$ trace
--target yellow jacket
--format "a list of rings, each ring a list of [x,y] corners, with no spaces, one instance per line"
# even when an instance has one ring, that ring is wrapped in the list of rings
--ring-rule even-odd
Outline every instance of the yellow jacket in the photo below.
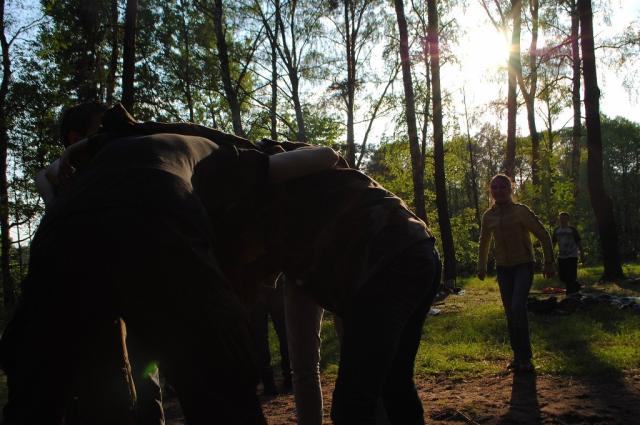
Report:
[[[482,218],[481,231],[479,246],[478,272],[486,272],[486,267],[491,235],[495,241],[495,257],[497,266],[512,266],[534,261],[534,253],[529,233],[533,233],[542,244],[545,262],[553,262],[553,253],[550,235],[536,215],[525,204],[511,203],[501,205],[497,204],[485,211]]]

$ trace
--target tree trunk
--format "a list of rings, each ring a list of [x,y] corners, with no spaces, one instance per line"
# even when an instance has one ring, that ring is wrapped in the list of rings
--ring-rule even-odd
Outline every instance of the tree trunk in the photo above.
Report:
[[[463,89],[463,100],[467,137],[467,147],[469,154],[470,180],[472,199],[475,211],[475,217],[476,223],[480,228],[481,222],[481,214],[479,204],[478,182],[476,166],[476,161],[473,149],[472,139],[470,133],[470,126],[467,108],[466,97],[466,93]]]
[[[619,254],[617,230],[613,210],[613,202],[605,190],[603,178],[603,156],[599,101],[600,93],[597,80],[593,30],[593,20],[591,4],[591,0],[578,0],[578,5],[580,24],[584,82],[585,88],[584,97],[586,117],[587,142],[588,156],[587,164],[588,170],[588,186],[591,204],[595,214],[602,251],[604,267],[603,280],[608,281],[624,277]]]
[[[277,44],[278,40],[277,37],[269,37],[271,46],[271,65],[272,69],[271,88],[271,101],[269,113],[270,115],[270,128],[271,140],[278,141],[277,122],[277,109],[278,87],[277,51]],[[278,20],[276,18],[275,23],[275,33],[278,34],[279,28]]]
[[[185,94],[187,102],[187,106],[189,111],[189,122],[195,122],[194,111],[194,104],[192,90],[191,63],[191,45],[189,35],[189,31],[190,29],[186,19],[187,12],[185,8],[184,1],[180,1],[181,24],[182,36],[184,43],[185,52],[184,67],[184,74]]]
[[[405,98],[405,110],[408,132],[411,159],[412,163],[412,171],[414,198],[414,206],[418,217],[427,222],[424,195],[424,183],[423,181],[424,171],[421,165],[421,160],[420,149],[417,131],[415,108],[415,100],[413,88],[410,62],[407,24],[404,12],[403,0],[394,0],[394,4],[396,13],[400,39],[400,52]]]
[[[106,103],[110,105],[113,103],[113,94],[115,90],[115,83],[118,65],[119,45],[119,39],[118,34],[119,30],[118,19],[118,0],[112,0],[111,9],[111,50],[111,54],[108,77],[107,76],[106,99]]]
[[[512,19],[513,23],[512,36],[509,59],[508,74],[508,97],[507,101],[508,113],[507,142],[506,155],[504,165],[504,171],[509,177],[514,177],[515,173],[516,135],[517,99],[516,87],[517,81],[517,69],[519,61],[520,51],[521,13],[522,4],[521,0],[512,0]]]
[[[433,113],[434,143],[434,173],[436,193],[436,200],[438,215],[438,220],[441,234],[444,258],[444,282],[453,288],[457,276],[455,252],[448,207],[445,170],[442,116],[442,102],[440,81],[438,15],[436,0],[428,0],[427,4],[428,26],[428,36],[431,77]]]
[[[578,212],[578,202],[580,182],[580,164],[581,150],[580,146],[581,132],[581,100],[580,95],[581,83],[580,79],[581,65],[579,46],[579,17],[576,0],[572,0],[571,19],[571,29],[572,65],[573,72],[572,79],[572,93],[573,117],[571,163],[573,190],[573,198],[574,210]]]
[[[231,76],[229,63],[228,48],[225,35],[223,9],[222,0],[215,0],[213,3],[213,15],[214,19],[216,43],[220,65],[221,75],[225,96],[230,108],[234,133],[241,137],[246,137],[242,124],[241,117],[240,104],[238,99],[237,90],[234,88]]]
[[[134,93],[135,59],[136,22],[137,18],[138,0],[127,0],[125,15],[125,19],[123,57],[122,96],[122,104],[128,111],[132,112],[135,98]]]
[[[9,52],[10,47],[5,34],[5,0],[0,0],[0,41],[2,53],[2,60],[3,70],[2,81],[0,85],[0,206],[1,258],[0,262],[1,270],[3,296],[3,301],[5,308],[10,308],[15,305],[16,298],[15,293],[15,285],[11,274],[10,265],[10,251],[11,245],[9,215],[9,209],[7,167],[8,145],[9,140],[8,131],[8,122],[7,97],[12,74]]]
[[[356,76],[355,39],[354,41],[355,34],[352,33],[352,13],[351,9],[353,5],[352,0],[344,0],[345,39],[347,68],[346,100],[347,116],[347,142],[346,159],[349,166],[355,168],[355,147],[354,124],[354,104],[355,94]]]

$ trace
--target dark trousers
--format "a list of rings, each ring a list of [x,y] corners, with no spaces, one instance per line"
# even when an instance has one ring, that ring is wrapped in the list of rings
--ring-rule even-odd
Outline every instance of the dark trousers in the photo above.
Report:
[[[564,283],[566,288],[567,294],[570,294],[578,292],[580,288],[577,279],[577,273],[578,259],[574,257],[570,258],[558,258],[558,276],[560,280]]]
[[[90,349],[97,328],[121,315],[143,349],[159,362],[177,393],[187,422],[192,425],[219,423],[242,425],[261,425],[266,424],[255,391],[257,376],[252,354],[248,317],[230,288],[226,284],[212,255],[207,235],[191,216],[185,219],[136,209],[123,208],[66,217],[44,232],[41,228],[32,246],[28,285],[24,287],[22,308],[3,337],[2,364],[7,376],[10,397],[4,411],[6,425],[56,425],[64,423],[64,412],[73,394],[73,381],[82,371],[82,363],[90,363],[96,351]],[[125,423],[104,420],[105,425],[121,425]],[[104,407],[114,402],[105,396]]]
[[[258,296],[251,310],[251,325],[254,338],[254,343],[257,354],[259,371],[261,379],[266,388],[274,385],[274,373],[271,364],[271,356],[268,333],[268,318],[271,317],[275,331],[278,337],[280,354],[280,362],[283,380],[287,385],[291,386],[291,369],[288,348],[285,319],[283,285],[279,285],[275,288],[267,287],[262,286],[259,290]]]
[[[360,289],[348,304],[342,316],[344,332],[341,348],[340,365],[334,392],[331,416],[335,425],[372,425],[376,423],[377,401],[382,398],[390,423],[394,425],[405,425],[424,424],[423,409],[413,379],[415,357],[421,340],[423,325],[437,290],[439,279],[440,262],[432,240],[426,240],[409,248],[395,262],[386,267]]]
[[[508,332],[509,337],[514,356],[515,362],[525,362],[530,361],[532,354],[529,332],[529,328],[527,312],[527,299],[533,280],[533,263],[526,263],[513,266],[497,266],[497,278],[500,290],[501,297],[507,320]]]

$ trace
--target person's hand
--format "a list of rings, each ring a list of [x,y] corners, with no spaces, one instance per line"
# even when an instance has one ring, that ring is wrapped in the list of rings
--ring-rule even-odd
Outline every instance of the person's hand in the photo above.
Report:
[[[555,264],[552,262],[546,262],[544,265],[543,272],[543,276],[548,279],[553,277],[555,274]]]
[[[478,279],[482,281],[484,281],[484,280],[486,276],[486,272],[484,271],[478,271],[477,274]]]

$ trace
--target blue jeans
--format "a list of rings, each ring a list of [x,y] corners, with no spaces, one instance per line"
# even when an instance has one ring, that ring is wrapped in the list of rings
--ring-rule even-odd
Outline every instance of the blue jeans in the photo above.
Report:
[[[533,263],[526,263],[513,266],[497,266],[497,277],[502,301],[506,316],[509,337],[514,356],[515,362],[527,362],[531,360],[532,354],[527,313],[527,302],[528,296],[533,280]]]

